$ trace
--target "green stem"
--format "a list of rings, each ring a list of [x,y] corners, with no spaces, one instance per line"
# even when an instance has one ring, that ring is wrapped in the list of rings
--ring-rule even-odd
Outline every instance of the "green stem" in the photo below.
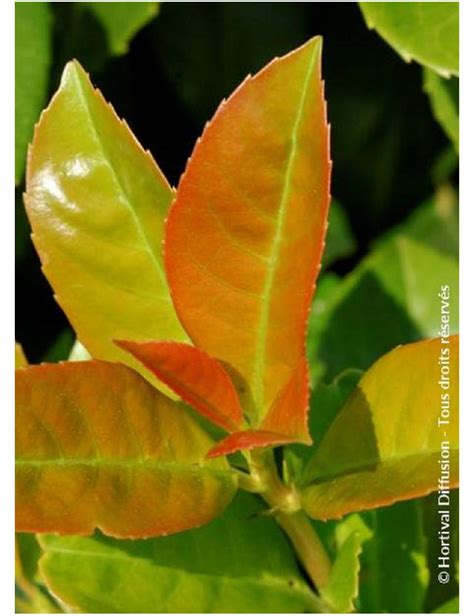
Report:
[[[295,488],[284,484],[279,476],[272,451],[255,451],[249,454],[249,462],[253,487],[258,485],[258,491],[262,497],[271,507],[275,514],[275,519],[287,535],[308,575],[317,589],[326,585],[329,580],[331,569],[331,561],[321,541],[309,519],[301,509],[299,494]]]

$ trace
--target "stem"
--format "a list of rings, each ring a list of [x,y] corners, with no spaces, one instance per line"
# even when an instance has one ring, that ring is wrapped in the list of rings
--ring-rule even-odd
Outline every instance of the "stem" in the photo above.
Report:
[[[285,485],[279,476],[272,451],[257,451],[249,453],[249,462],[253,484],[259,486],[259,493],[275,512],[275,518],[290,540],[303,566],[316,588],[320,588],[328,583],[331,571],[331,561],[320,539],[305,513],[301,509],[299,494],[293,486]]]
[[[301,562],[314,585],[319,589],[328,583],[331,571],[331,563],[326,551],[319,537],[316,533],[307,516],[302,510],[291,514],[279,514],[275,517],[277,521],[288,536]]]

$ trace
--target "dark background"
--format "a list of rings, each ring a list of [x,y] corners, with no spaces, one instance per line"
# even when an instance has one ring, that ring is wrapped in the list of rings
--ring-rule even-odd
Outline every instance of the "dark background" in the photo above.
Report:
[[[332,194],[344,207],[357,240],[357,251],[348,259],[340,260],[331,267],[340,274],[350,271],[376,237],[408,215],[414,208],[432,195],[435,185],[448,177],[455,180],[456,162],[450,162],[451,147],[433,118],[427,97],[423,91],[420,66],[407,64],[375,33],[368,30],[356,3],[163,3],[158,16],[133,39],[128,53],[118,58],[109,58],[104,31],[90,12],[76,3],[52,4],[54,15],[53,68],[50,81],[50,94],[57,88],[63,65],[73,57],[78,58],[119,114],[125,118],[145,148],[149,148],[172,184],[176,185],[195,141],[222,98],[228,96],[248,73],[257,71],[276,55],[282,55],[319,33],[324,37],[323,68],[331,129],[333,168]],[[61,359],[66,355],[73,340],[73,335],[43,276],[31,243],[21,201],[24,185],[17,188],[16,337],[32,361]]]

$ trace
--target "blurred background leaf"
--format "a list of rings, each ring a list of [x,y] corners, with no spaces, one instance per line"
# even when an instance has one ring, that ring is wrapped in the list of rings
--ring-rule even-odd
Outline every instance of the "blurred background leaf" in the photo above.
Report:
[[[41,2],[27,2],[15,4],[15,155],[15,184],[21,183],[24,170],[27,148],[33,133],[33,128],[45,103],[48,87],[51,58],[51,16],[49,3]]]
[[[424,88],[427,94],[429,95],[434,116],[443,128],[455,147],[457,152],[459,152],[459,80],[454,77],[447,79],[443,78],[433,71],[425,68],[423,72],[424,78]]]
[[[369,28],[373,28],[408,62],[413,59],[420,63],[433,69],[445,76],[451,74],[459,74],[459,2],[451,2],[427,3],[423,2],[360,2],[361,9]]]

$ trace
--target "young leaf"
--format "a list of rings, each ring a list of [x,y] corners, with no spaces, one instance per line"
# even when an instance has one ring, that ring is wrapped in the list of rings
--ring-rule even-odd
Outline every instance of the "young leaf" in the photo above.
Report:
[[[32,137],[34,125],[38,119],[46,97],[48,86],[49,69],[51,60],[51,9],[48,2],[26,2],[15,4],[15,183],[19,185],[23,176],[27,147]]]
[[[135,538],[173,533],[204,524],[220,513],[235,494],[235,482],[225,461],[206,462],[205,456],[212,442],[186,411],[154,389],[136,373],[124,366],[97,361],[32,366],[19,370],[16,376],[17,427],[16,462],[16,530],[31,532],[56,532],[62,534],[91,534],[97,527],[110,536]]]
[[[359,2],[362,12],[369,28],[373,28],[407,61],[415,60],[445,76],[459,73],[459,6],[457,2],[396,2]]]
[[[90,10],[99,21],[105,30],[110,50],[114,55],[118,55],[126,53],[130,41],[139,30],[158,14],[159,8],[159,2],[85,2],[81,3]]]
[[[324,601],[333,608],[334,612],[345,613],[353,612],[354,606],[353,602],[358,593],[360,564],[359,563],[359,557],[362,551],[362,545],[363,539],[359,533],[353,532],[345,541],[342,545],[333,564],[330,578],[328,584],[320,589],[321,596]]]
[[[301,442],[308,445],[312,443],[308,430],[307,413],[309,389],[309,370],[307,360],[304,358],[296,369],[290,381],[275,400],[261,425],[259,430],[248,430],[232,434],[215,445],[209,453],[207,457],[216,457],[222,455],[229,454],[242,449],[251,449],[259,447],[275,446],[292,442]]]
[[[330,172],[328,131],[320,70],[321,38],[315,38],[297,50],[271,63],[255,76],[247,79],[219,109],[197,144],[183,176],[166,226],[165,263],[174,303],[181,320],[195,344],[231,367],[244,382],[247,395],[246,413],[251,419],[252,427],[258,427],[281,390],[288,382],[304,355],[307,317],[322,254],[329,201],[329,178]]]
[[[59,89],[37,126],[28,161],[26,205],[33,232],[33,239],[42,262],[43,269],[55,292],[58,301],[75,329],[80,340],[94,357],[129,364],[149,378],[154,378],[130,354],[123,351],[112,342],[112,338],[135,339],[165,339],[186,340],[186,336],[177,319],[169,294],[162,262],[161,247],[164,219],[174,194],[149,153],[143,151],[127,126],[119,120],[112,108],[92,86],[86,74],[76,61],[66,66]]]
[[[440,471],[441,448],[450,443],[450,487],[456,487],[458,479],[458,336],[428,340],[397,348],[380,359],[365,374],[331,426],[305,469],[303,482],[306,486],[302,493],[303,507],[313,517],[319,519],[337,518],[349,512],[373,508],[426,494],[437,489]],[[446,361],[449,356],[449,390],[440,385],[442,362]],[[449,423],[439,425],[442,406],[449,404]],[[448,394],[448,402],[441,397]]]
[[[40,563],[42,573],[53,593],[68,605],[82,612],[133,613],[298,613],[316,611],[316,597],[302,578],[289,544],[273,519],[263,515],[263,505],[252,495],[241,493],[221,516],[204,527],[172,536],[140,541],[113,540],[97,534],[91,538],[42,536],[41,541],[45,554]]]
[[[447,135],[451,140],[457,152],[459,153],[459,79],[455,78],[447,79],[442,78],[433,71],[425,68],[423,72],[424,88],[425,92],[429,95],[434,116],[442,127]]]
[[[147,342],[139,343],[127,341],[116,341],[119,346],[128,351],[156,376],[167,385],[185,401],[190,404],[203,415],[225,430],[233,432],[239,429],[244,421],[244,417],[237,393],[231,379],[219,362],[200,350],[190,345],[170,342]]]

